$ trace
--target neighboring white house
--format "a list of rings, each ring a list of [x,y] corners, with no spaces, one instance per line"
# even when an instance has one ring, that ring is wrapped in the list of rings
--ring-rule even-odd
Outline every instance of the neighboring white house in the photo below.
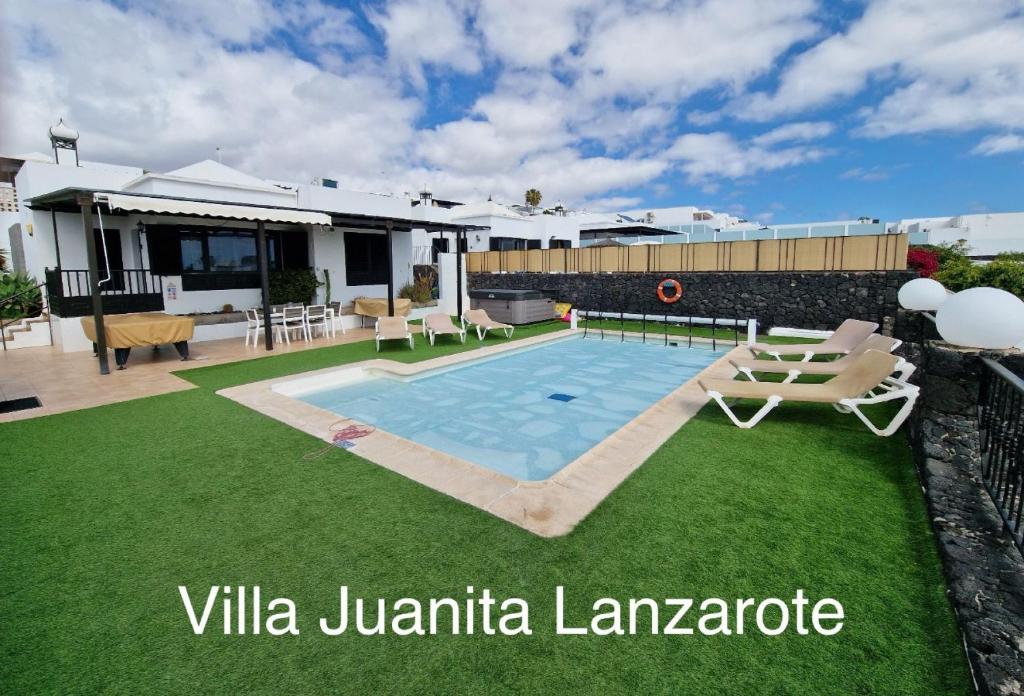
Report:
[[[897,231],[910,234],[910,242],[916,244],[928,244],[955,243],[962,240],[966,242],[970,256],[980,259],[990,258],[1002,252],[1024,252],[1024,212],[988,213],[971,214],[948,217],[905,219],[896,223]]]

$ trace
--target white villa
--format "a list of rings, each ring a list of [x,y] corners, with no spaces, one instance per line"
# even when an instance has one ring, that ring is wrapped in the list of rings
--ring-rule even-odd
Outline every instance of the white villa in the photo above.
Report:
[[[322,283],[315,297],[321,303],[329,299],[346,304],[357,297],[393,298],[400,287],[413,280],[414,244],[430,246],[431,238],[453,238],[479,229],[471,224],[451,221],[448,208],[420,205],[406,197],[360,193],[317,184],[279,184],[256,178],[209,159],[165,173],[78,160],[77,133],[61,124],[52,130],[53,157],[38,154],[0,158],[0,169],[9,201],[0,212],[0,248],[8,249],[12,267],[47,283],[54,342],[66,351],[91,349],[78,318],[92,313],[87,228],[96,244],[99,277],[111,279],[102,286],[104,312],[163,311],[173,314],[225,314],[259,306],[262,300],[258,238],[265,237],[267,270],[311,269]],[[453,314],[459,304],[455,253],[439,263],[445,289],[442,307]],[[236,316],[234,323],[197,322],[195,341],[244,335],[245,323]]]

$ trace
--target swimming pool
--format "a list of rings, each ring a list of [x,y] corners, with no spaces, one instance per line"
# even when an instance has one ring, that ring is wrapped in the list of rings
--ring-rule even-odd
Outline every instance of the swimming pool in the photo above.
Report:
[[[714,362],[722,353],[702,348],[686,348],[638,342],[571,337],[407,378],[376,372],[357,382],[294,394],[294,398],[521,480],[534,481],[545,480]]]

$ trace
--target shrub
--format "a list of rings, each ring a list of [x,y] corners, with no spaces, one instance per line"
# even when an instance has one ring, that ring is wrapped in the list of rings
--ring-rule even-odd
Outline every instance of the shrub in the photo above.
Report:
[[[918,248],[912,248],[908,251],[907,262],[909,268],[916,271],[920,277],[929,278],[937,272],[939,268],[939,259],[938,254],[928,249]]]
[[[13,319],[36,316],[42,312],[42,298],[40,290],[36,287],[38,283],[35,279],[22,272],[0,275],[0,304],[4,305],[0,313],[0,318],[7,319]],[[19,296],[9,304],[5,303],[7,299]]]
[[[269,286],[270,304],[300,303],[305,305],[311,303],[317,288],[322,284],[317,278],[314,271],[310,269],[289,269],[291,270],[276,271],[269,274]]]
[[[949,290],[956,291],[979,285],[978,278],[979,267],[975,265],[968,258],[964,257],[941,265],[939,271],[934,275],[934,279],[940,282]]]
[[[978,285],[998,288],[1014,294],[1024,299],[1024,261],[1016,260],[1009,258],[1003,258],[1001,254],[997,259],[985,265],[976,267],[976,273],[978,280]]]
[[[432,298],[432,282],[429,276],[424,275],[416,278],[413,283],[406,284],[399,290],[398,297],[408,299],[415,303],[428,303]]]

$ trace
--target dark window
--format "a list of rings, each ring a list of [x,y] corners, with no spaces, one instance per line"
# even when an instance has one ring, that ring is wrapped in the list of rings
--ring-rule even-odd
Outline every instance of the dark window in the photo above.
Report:
[[[207,235],[208,262],[206,270],[213,272],[233,272],[237,271],[252,272],[258,271],[255,233],[247,232],[212,232]],[[268,243],[268,251],[273,250],[273,243]],[[270,266],[276,265],[271,262]]]
[[[525,250],[527,247],[527,240],[518,238],[498,237],[490,237],[490,251]]]
[[[183,233],[180,237],[180,246],[181,268],[182,272],[203,272],[207,270],[204,246],[204,234],[200,233],[191,234]]]
[[[528,250],[533,249],[541,249],[541,244],[540,240],[526,240],[526,247]]]
[[[350,286],[386,284],[388,280],[388,261],[387,240],[386,235],[349,232],[344,233],[346,278],[346,284]]]
[[[549,242],[549,248],[554,249],[566,249],[571,248],[571,244],[570,240],[552,239]]]
[[[256,235],[255,230],[188,226],[150,225],[146,229],[150,268],[155,275],[183,275],[183,290],[208,290],[259,287]],[[309,268],[308,234],[303,230],[267,231],[267,245],[268,267],[272,270]]]
[[[441,253],[447,253],[449,249],[449,239],[445,238],[440,239],[432,239],[432,250],[431,257],[432,263],[438,263],[438,255]]]

